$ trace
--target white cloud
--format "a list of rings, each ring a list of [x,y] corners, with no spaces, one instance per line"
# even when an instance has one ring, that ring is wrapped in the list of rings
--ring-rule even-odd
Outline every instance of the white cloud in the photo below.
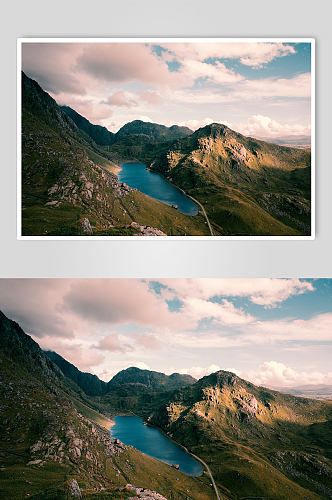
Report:
[[[298,371],[279,362],[275,361],[266,361],[258,367],[258,369],[245,372],[237,371],[237,374],[255,384],[270,387],[294,387],[308,384],[312,385],[319,384],[332,384],[332,372],[325,373],[318,371]]]
[[[230,123],[224,120],[220,119],[216,120],[212,118],[208,117],[207,118],[201,119],[200,120],[192,119],[183,121],[179,121],[175,122],[173,121],[168,123],[168,126],[175,124],[179,126],[184,126],[189,128],[192,130],[196,130],[212,123],[221,123],[227,126],[231,127]]]
[[[246,332],[246,338],[255,342],[257,339],[263,343],[282,341],[315,341],[332,342],[332,313],[328,312],[314,316],[308,319],[297,319],[266,321],[260,321],[250,325]]]
[[[220,303],[211,302],[206,300],[194,297],[183,298],[183,306],[181,309],[181,315],[188,317],[188,324],[190,320],[195,322],[205,318],[208,318],[221,325],[243,325],[251,322],[255,319],[250,314],[246,313],[241,309],[234,306],[230,301],[224,300]]]
[[[267,278],[245,279],[214,279],[203,278],[199,279],[159,279],[161,283],[169,288],[162,292],[166,295],[171,292],[181,297],[187,297],[204,299],[208,299],[215,296],[238,297],[247,297],[254,303],[264,306],[273,306],[286,300],[291,296],[298,295],[314,290],[313,284],[308,281],[296,279],[271,279]]]
[[[94,347],[103,351],[116,352],[126,353],[127,352],[131,352],[134,350],[132,346],[127,343],[127,338],[119,335],[115,333],[111,333],[105,337],[99,340],[99,341]]]
[[[254,115],[249,117],[246,123],[241,123],[236,126],[236,130],[247,136],[267,138],[273,138],[295,136],[301,136],[305,135],[310,136],[311,132],[310,124],[306,125],[306,126],[298,124],[289,124],[281,123],[270,118],[270,117],[259,115]]]
[[[311,94],[311,77],[310,73],[304,73],[291,78],[273,78],[250,80],[245,80],[242,84],[241,82],[233,95],[243,99],[247,97],[251,99],[257,97],[286,97],[309,98]]]
[[[209,365],[211,366],[205,367],[198,366],[194,366],[187,368],[183,368],[179,370],[178,369],[178,373],[183,374],[188,374],[197,379],[199,379],[210,374],[218,371],[221,370],[221,366],[214,364]]]
[[[285,44],[279,43],[254,42],[250,43],[228,43],[175,43],[163,44],[163,47],[167,48],[176,58],[182,62],[188,59],[193,60],[203,61],[210,58],[239,59],[242,64],[254,67],[260,67],[276,58],[285,56],[296,52],[293,46]]]
[[[134,97],[132,93],[129,93],[122,90],[118,90],[108,97],[106,100],[102,101],[102,103],[107,104],[111,106],[124,107],[129,108],[136,107],[138,104]]]
[[[240,81],[245,78],[240,75],[235,73],[234,71],[227,69],[225,65],[217,61],[214,65],[194,60],[184,60],[182,63],[181,73],[187,77],[188,79],[192,79],[194,81],[201,78],[209,82],[213,82],[217,84],[233,84]]]

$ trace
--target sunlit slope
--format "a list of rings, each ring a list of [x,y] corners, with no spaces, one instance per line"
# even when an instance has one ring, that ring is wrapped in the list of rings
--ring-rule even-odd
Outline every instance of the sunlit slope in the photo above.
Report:
[[[174,439],[182,443],[208,463],[217,482],[231,490],[235,497],[254,496],[272,499],[330,498],[332,491],[332,425],[332,405],[329,403],[291,396],[253,385],[228,372],[221,371],[200,380],[195,384],[174,392],[158,409],[151,411],[149,420],[154,424],[159,426]]]
[[[151,169],[157,171],[203,203],[211,220],[217,229],[227,235],[251,234],[256,235],[291,235],[310,234],[310,174],[311,154],[310,150],[291,148],[272,144],[243,136],[220,124],[211,124],[186,137],[160,148],[151,164]]]

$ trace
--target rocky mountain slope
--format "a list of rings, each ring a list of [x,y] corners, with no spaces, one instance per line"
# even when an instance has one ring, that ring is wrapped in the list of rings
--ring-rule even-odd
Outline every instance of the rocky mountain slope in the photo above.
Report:
[[[250,497],[269,499],[305,499],[332,498],[332,403],[296,397],[253,385],[228,372],[220,371],[201,379],[193,385],[177,390],[158,408],[153,411],[146,417],[149,422],[162,428],[168,435],[188,448],[207,462],[217,482],[230,490],[235,498]]]
[[[135,235],[154,234],[159,235],[209,234],[202,215],[190,217],[129,187],[118,181],[114,172],[117,167],[117,155],[97,145],[87,133],[79,128],[74,122],[38,84],[22,73],[22,235]],[[151,229],[145,231],[145,226]]]
[[[98,499],[113,498],[142,498],[179,500],[188,497],[200,500],[215,498],[207,477],[192,478],[163,463],[149,457],[111,437],[108,430],[112,421],[94,409],[95,405],[87,399],[83,400],[70,379],[66,378],[58,367],[18,325],[0,313],[0,405],[1,410],[0,429],[0,498],[17,500],[27,498],[38,500],[63,500],[71,498]]]
[[[204,206],[215,228],[223,234],[282,235],[310,234],[310,171],[311,151],[307,150],[281,146],[250,138],[235,132],[224,125],[214,123],[198,130],[189,136],[161,146],[150,165],[151,169],[160,173],[200,201]]]

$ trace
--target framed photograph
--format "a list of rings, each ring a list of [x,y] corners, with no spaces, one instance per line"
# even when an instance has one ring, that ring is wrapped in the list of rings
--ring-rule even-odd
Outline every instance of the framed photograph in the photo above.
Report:
[[[17,239],[159,239],[163,238],[182,239],[315,239],[315,41],[310,38],[255,39],[185,38],[23,38],[18,40],[17,146],[18,152]]]

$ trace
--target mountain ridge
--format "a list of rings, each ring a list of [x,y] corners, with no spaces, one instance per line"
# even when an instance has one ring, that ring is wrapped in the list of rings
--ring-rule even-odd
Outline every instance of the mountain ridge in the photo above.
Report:
[[[265,496],[268,490],[268,498],[290,498],[294,499],[309,498],[327,498],[331,496],[332,465],[329,450],[332,444],[332,403],[293,396],[262,387],[258,387],[232,373],[221,370],[198,380],[195,384],[175,391],[157,408],[152,409],[146,416],[148,422],[159,427],[169,436],[189,448],[191,452],[203,458],[209,465],[216,481],[239,496]]]

